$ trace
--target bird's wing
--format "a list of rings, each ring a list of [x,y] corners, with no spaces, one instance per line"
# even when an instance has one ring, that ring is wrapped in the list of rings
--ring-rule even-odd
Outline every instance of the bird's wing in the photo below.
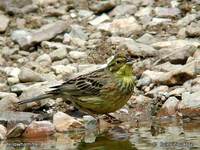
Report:
[[[57,86],[51,87],[53,89],[50,93],[54,94],[58,93],[66,94],[64,93],[69,94],[72,96],[84,96],[99,95],[102,88],[109,80],[111,76],[108,72],[105,71],[105,69],[100,69],[91,73],[79,76],[75,78],[70,79],[66,81],[62,84]]]

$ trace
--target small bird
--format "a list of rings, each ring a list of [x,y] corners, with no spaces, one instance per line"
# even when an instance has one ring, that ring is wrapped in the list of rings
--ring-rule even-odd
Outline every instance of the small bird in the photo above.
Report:
[[[93,116],[101,114],[107,114],[111,112],[114,112],[124,106],[127,102],[133,93],[134,88],[135,84],[135,78],[132,65],[133,61],[130,54],[125,50],[118,50],[114,56],[114,58],[108,63],[106,67],[102,68],[86,74],[67,80],[61,84],[57,86],[50,87],[49,91],[42,95],[28,99],[18,102],[18,104],[22,104],[40,100],[51,97],[61,97],[69,101],[77,108]]]

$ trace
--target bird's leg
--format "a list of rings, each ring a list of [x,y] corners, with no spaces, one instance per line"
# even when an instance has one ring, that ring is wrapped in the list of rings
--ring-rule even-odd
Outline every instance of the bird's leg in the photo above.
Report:
[[[122,121],[107,113],[108,114],[104,114],[111,120],[107,120],[109,121],[109,123],[117,124],[122,123]]]
[[[89,112],[87,112],[88,114],[94,118],[95,118],[96,122],[96,127],[99,134],[100,132],[100,120],[99,116],[93,113]]]

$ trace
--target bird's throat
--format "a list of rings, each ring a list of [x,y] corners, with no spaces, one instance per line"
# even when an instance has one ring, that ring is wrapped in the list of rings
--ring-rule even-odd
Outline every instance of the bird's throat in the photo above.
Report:
[[[126,92],[131,92],[133,90],[135,81],[132,67],[131,65],[124,65],[124,66],[120,68],[118,72],[116,72],[116,75],[115,75],[118,86],[120,89],[122,91],[128,93]]]

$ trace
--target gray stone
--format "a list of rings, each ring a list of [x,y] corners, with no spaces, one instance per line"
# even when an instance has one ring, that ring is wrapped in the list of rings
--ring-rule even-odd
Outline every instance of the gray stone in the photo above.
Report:
[[[12,48],[10,48],[6,46],[5,48],[4,46],[1,52],[3,55],[3,56],[8,57],[16,53],[19,49],[18,47]]]
[[[108,15],[104,14],[102,14],[102,15],[97,17],[94,19],[88,22],[92,25],[95,26],[99,25],[99,24],[104,22],[110,20],[110,17]]]
[[[22,123],[19,123],[16,125],[8,131],[7,136],[7,138],[16,138],[21,136],[25,130],[26,126]]]
[[[64,7],[59,7],[58,9],[51,7],[47,7],[47,11],[46,12],[48,16],[53,16],[58,17],[66,14],[66,8]]]
[[[151,82],[151,78],[148,76],[144,77],[141,77],[138,81],[136,86],[139,87],[148,86]]]
[[[0,109],[1,107],[0,111],[1,113],[0,114],[5,111],[12,111],[16,110],[17,106],[16,103],[19,101],[17,97],[15,96],[17,95],[9,95],[5,97],[0,100]]]
[[[165,102],[162,107],[162,110],[163,108],[165,112],[169,115],[175,115],[175,113],[176,113],[179,102],[179,100],[175,97],[169,97]]]
[[[190,24],[190,25],[186,27],[186,34],[191,37],[199,37],[200,35],[200,21],[196,22],[198,23],[194,23],[194,22]]]
[[[67,57],[67,50],[62,48],[55,50],[50,53],[50,56],[53,61],[58,60],[60,60],[66,57]]]
[[[176,88],[168,93],[170,94],[168,95],[172,96],[181,97],[182,93],[186,92],[186,89],[183,87],[179,87],[177,88]]]
[[[105,24],[100,24],[98,27],[98,29],[103,30],[105,30],[112,33],[114,35],[123,35],[128,36],[134,34],[132,35],[136,35],[139,34],[142,30],[142,26],[140,24],[139,25],[137,21],[134,17],[130,16],[132,17],[127,17],[118,19],[114,19],[111,23]],[[105,25],[107,26],[104,26]]]
[[[92,16],[93,14],[93,12],[88,10],[79,10],[78,13],[79,16],[84,18],[88,18]]]
[[[193,56],[194,52],[198,49],[194,46],[188,45],[187,46],[176,48],[164,48],[159,50],[159,54],[160,58],[157,62],[157,63],[160,62],[166,62],[168,61],[174,64],[185,64],[188,58],[188,57]]]
[[[51,67],[52,69],[56,74],[69,75],[74,73],[77,72],[77,68],[74,66],[70,64],[68,65],[64,66],[66,65],[56,65]]]
[[[22,82],[39,82],[43,81],[43,79],[40,74],[35,72],[32,70],[28,68],[23,67],[21,70],[21,71],[18,77],[20,78],[18,79]]]
[[[51,58],[48,54],[44,54],[42,55],[41,55],[38,57],[37,58],[35,61],[39,63],[41,66],[50,66],[52,62]]]
[[[79,129],[83,127],[82,123],[78,121],[74,118],[62,112],[57,112],[53,117],[53,123],[55,127],[58,132],[64,132],[68,131],[73,130],[76,128],[80,128]]]
[[[83,29],[85,29],[81,26],[76,24],[74,25],[72,25],[71,28],[71,32],[68,34],[73,38],[78,38],[83,40],[87,40],[88,38],[88,36]]]
[[[32,0],[1,0],[0,3],[0,8],[3,8],[7,13],[12,14],[25,13],[32,12],[36,10],[37,10],[38,7],[35,5],[34,5]]]
[[[18,96],[14,93],[4,92],[0,92],[0,99],[1,99],[8,96],[16,96],[14,97]]]
[[[116,4],[114,0],[110,0],[106,1],[99,1],[95,3],[95,2],[91,5],[89,5],[89,8],[96,13],[101,13],[106,12],[110,10],[115,7]]]
[[[176,48],[180,47],[178,48],[183,47],[189,45],[195,46],[196,47],[200,46],[200,42],[197,40],[193,40],[186,39],[182,40],[173,40],[158,42],[151,44],[153,47],[158,49],[165,48]]]
[[[188,92],[183,93],[182,95],[182,99],[181,104],[184,105],[185,108],[200,108],[200,92],[198,91],[199,92],[191,93],[191,94]]]
[[[181,13],[179,9],[177,8],[173,8],[161,7],[157,7],[156,6],[155,11],[156,16],[161,17],[175,17],[179,15]]]
[[[174,85],[179,84],[183,84],[184,82],[188,80],[196,77],[196,73],[194,67],[195,69],[195,63],[194,61],[192,62],[187,64],[182,66],[182,67],[176,70],[175,70],[168,72],[160,72],[152,71],[148,70],[144,71],[141,78],[146,78],[146,77],[150,78],[153,83],[159,84]]]
[[[114,16],[121,16],[132,15],[136,13],[137,9],[137,7],[135,5],[127,4],[122,3],[122,4],[115,7],[109,14],[109,15],[113,17]]]
[[[144,7],[140,8],[140,10],[135,13],[135,16],[139,17],[146,16],[151,16],[152,14],[153,8],[148,6],[149,7],[146,7],[142,8]]]
[[[7,28],[10,21],[10,20],[7,16],[0,14],[0,23],[1,21],[0,26],[0,32],[5,32],[5,31]]]
[[[27,45],[26,44],[31,42],[32,38],[31,33],[27,31],[23,30],[15,30],[17,31],[13,31],[11,35],[12,40],[16,42],[21,46]]]
[[[189,24],[197,18],[197,15],[195,14],[187,14],[186,16],[177,21],[176,25],[179,26],[183,26],[181,27],[186,26]]]
[[[169,88],[169,87],[165,85],[160,85],[162,86],[159,86],[146,93],[145,95],[152,98],[155,97],[156,97],[161,94],[167,92],[168,92]]]
[[[57,0],[34,0],[34,3],[38,5],[44,6],[57,3],[59,1]]]
[[[87,58],[87,54],[85,52],[77,51],[70,51],[69,54],[70,57],[74,59],[80,59]]]
[[[71,50],[73,48],[71,46],[63,44],[59,42],[54,42],[45,41],[41,42],[41,44],[42,48],[53,50],[60,49],[67,49]]]
[[[169,62],[165,62],[167,63],[163,63],[159,65],[153,66],[153,69],[164,72],[167,72],[179,69],[183,66],[179,64],[172,64]]]
[[[163,25],[167,25],[172,24],[172,20],[168,18],[153,18],[151,21],[151,23],[150,21],[148,25],[151,27],[154,26]]]
[[[18,30],[13,32],[12,35],[12,39],[17,42],[20,46],[20,47],[24,48],[29,47],[36,43],[41,43],[39,42],[45,41],[51,39],[57,35],[57,34],[61,33],[67,29],[70,28],[69,23],[70,25],[70,21],[58,21],[56,22],[42,26],[40,29],[30,32],[29,32],[22,30]]]
[[[111,37],[110,39],[113,44],[120,44],[123,48],[123,46],[129,49],[132,54],[132,55],[137,56],[147,57],[148,56],[156,56],[157,54],[157,50],[156,50],[152,47],[148,45],[136,42],[132,39],[131,38],[115,37]]]
[[[4,126],[0,124],[0,141],[6,139],[6,135],[7,131],[6,127],[4,127]]]
[[[157,40],[159,39],[157,39],[152,35],[148,33],[145,33],[145,34],[141,36],[141,37],[136,40],[138,42],[146,44],[151,44],[159,41]]]
[[[19,68],[15,67],[9,67],[1,68],[0,66],[0,71],[4,72],[7,76],[11,77],[15,77],[18,78],[18,76],[21,70]]]
[[[52,64],[52,66],[61,65],[66,65],[70,63],[68,59],[66,58],[63,59],[58,61],[54,61]]]
[[[10,87],[11,92],[17,93],[21,93],[22,91],[26,90],[28,86],[24,84],[20,83],[19,83],[17,84],[16,84]]]

